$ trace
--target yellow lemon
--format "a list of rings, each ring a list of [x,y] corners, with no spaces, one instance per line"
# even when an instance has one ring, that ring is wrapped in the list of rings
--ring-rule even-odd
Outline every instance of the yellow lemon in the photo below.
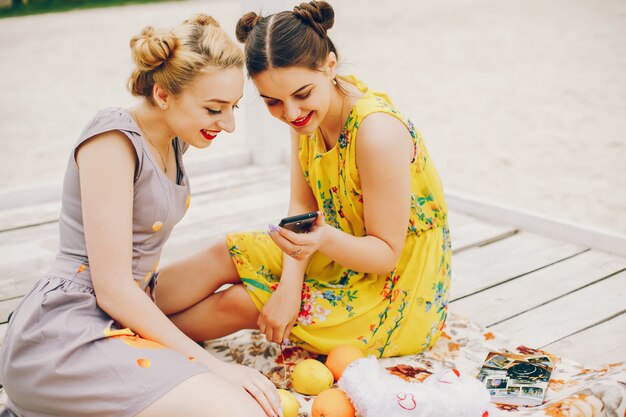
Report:
[[[330,370],[319,361],[311,359],[305,359],[294,367],[291,378],[292,378],[292,385],[295,391],[305,395],[316,395],[332,386],[334,381],[334,377]]]
[[[299,413],[299,408],[300,406],[298,401],[293,394],[288,391],[282,389],[278,389],[278,391],[283,409],[283,417],[298,417]]]

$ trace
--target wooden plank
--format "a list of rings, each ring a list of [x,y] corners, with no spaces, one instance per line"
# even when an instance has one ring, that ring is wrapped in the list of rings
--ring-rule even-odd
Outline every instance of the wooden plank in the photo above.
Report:
[[[217,236],[241,227],[252,227],[251,221],[257,215],[255,211],[260,201],[274,199],[285,204],[284,208],[274,207],[273,214],[278,219],[285,214],[288,195],[288,177],[284,175],[284,166],[273,168],[248,168],[235,172],[213,174],[201,179],[198,193],[192,194],[192,202],[188,213],[175,229],[170,240],[180,240],[179,249],[171,254],[189,253],[185,243],[195,240],[206,245],[210,240],[202,242],[202,238]],[[3,278],[0,288],[0,300],[11,298],[24,294],[48,269],[52,263],[58,249],[58,223],[0,233],[0,274]],[[214,225],[229,224],[231,229],[219,228],[213,232]],[[222,218],[226,215],[235,216],[232,221],[225,223]],[[261,203],[258,208],[264,208]]]
[[[485,222],[459,212],[450,211],[448,217],[450,229],[452,249],[453,253],[458,253],[469,248],[483,245],[503,239],[516,233],[516,229],[509,226],[498,225]]]
[[[208,208],[200,204],[193,205],[190,209],[187,223],[182,222],[176,227],[164,249],[163,257],[164,261],[207,245],[217,237],[231,231],[263,227],[267,229],[267,223],[286,212],[286,203],[276,203],[280,196],[268,192],[263,196],[247,193],[245,197],[231,200],[218,199],[215,203],[216,208]],[[48,269],[54,260],[57,249],[51,250],[41,248],[40,242],[35,239],[7,247],[7,251],[2,254],[2,261],[0,265],[0,273],[3,278],[0,288],[0,300],[10,299],[24,294]],[[57,230],[54,230],[55,241],[58,242]],[[255,207],[253,216],[250,207]]]
[[[578,361],[587,365],[605,365],[611,363],[626,361],[626,314],[622,314],[614,318],[585,330],[579,332],[541,348],[546,351],[551,352],[558,352],[559,355]]]
[[[548,217],[538,213],[530,212],[503,205],[493,201],[487,201],[483,198],[478,199],[474,196],[454,191],[447,190],[446,197],[449,206],[454,210],[460,211],[488,221],[494,221],[563,241],[588,247],[626,257],[626,236],[607,230],[603,230],[583,225]]]
[[[0,301],[0,324],[7,323],[9,314],[15,309],[21,300],[23,296],[19,296],[19,297],[8,300]]]
[[[61,205],[61,201],[55,201],[37,205],[13,208],[0,211],[0,233],[10,230],[40,224],[56,222],[58,221]]]
[[[506,282],[565,259],[582,252],[585,248],[524,232],[519,232],[513,236],[481,247],[471,248],[456,255],[453,260],[452,267],[453,281],[451,291],[451,301],[465,297],[496,285]]]
[[[493,325],[558,298],[566,294],[626,268],[626,259],[602,252],[591,250],[524,276],[451,303],[451,311],[466,317],[471,317],[472,321],[485,326]]]
[[[539,307],[490,327],[494,330],[510,336],[518,340],[522,340],[531,347],[537,347],[545,346],[575,333],[581,329],[593,326],[610,318],[624,312],[624,299],[626,299],[626,272],[622,272],[587,287],[569,294]],[[602,341],[598,341],[599,346]]]
[[[451,230],[451,235],[454,236],[453,231],[454,229],[458,229],[468,224],[470,224],[476,221],[475,218],[459,212],[454,212],[448,211],[448,223]]]
[[[191,190],[193,196],[224,190],[229,190],[241,186],[259,184],[270,182],[281,182],[289,185],[289,168],[285,165],[276,165],[278,166],[260,167],[256,166],[244,167],[240,169],[215,173],[196,177],[190,176]]]
[[[184,228],[181,228],[176,235],[173,234],[163,249],[162,261],[166,262],[176,257],[184,255],[206,247],[216,239],[222,237],[229,232],[249,230],[267,230],[267,226],[270,222],[276,224],[276,213],[286,212],[286,204],[276,202],[272,200],[261,201],[257,198],[253,200],[256,206],[254,216],[249,215],[249,212],[244,212],[242,215],[236,212],[208,220],[200,227],[195,223],[188,225]]]
[[[197,176],[207,176],[207,174],[218,173],[234,169],[240,167],[249,167],[251,159],[250,151],[246,149],[228,149],[223,150],[213,149],[212,151],[201,155],[190,155],[184,157],[186,170],[193,179]],[[0,190],[0,211],[15,208],[30,206],[34,206],[60,200],[62,191],[62,178],[59,177],[56,181],[40,182],[33,185],[19,187]]]
[[[190,178],[193,195],[199,195],[219,190],[233,188],[243,185],[265,182],[288,181],[288,168],[282,165],[271,167],[248,167],[235,171],[222,172]],[[0,233],[15,229],[58,221],[61,205],[60,199],[23,206],[11,206],[0,211]]]
[[[49,224],[36,227],[16,230],[0,234],[0,275],[2,282],[0,286],[0,300],[10,299],[24,294],[41,276],[47,270],[54,260],[58,249],[58,224]]]

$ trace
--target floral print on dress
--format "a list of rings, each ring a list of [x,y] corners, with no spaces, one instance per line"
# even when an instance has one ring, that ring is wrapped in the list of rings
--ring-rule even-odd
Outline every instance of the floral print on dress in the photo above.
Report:
[[[447,224],[447,209],[439,176],[427,152],[419,132],[393,105],[385,95],[371,91],[356,78],[343,78],[364,92],[351,110],[333,148],[326,150],[326,143],[319,132],[301,136],[298,146],[298,156],[304,177],[327,224],[353,236],[362,237],[367,235],[364,216],[363,197],[356,157],[358,132],[363,120],[373,113],[382,112],[401,121],[406,127],[415,150],[415,157],[410,164],[411,209],[407,223],[405,243],[399,261],[390,272],[378,274],[359,271],[339,265],[321,253],[314,254],[305,273],[298,318],[289,341],[317,353],[326,353],[340,340],[357,344],[373,355],[384,357],[413,353],[429,349],[440,336],[447,314],[451,254]],[[280,283],[284,255],[265,233],[231,233],[227,238],[229,251],[242,281],[258,308],[262,308]]]

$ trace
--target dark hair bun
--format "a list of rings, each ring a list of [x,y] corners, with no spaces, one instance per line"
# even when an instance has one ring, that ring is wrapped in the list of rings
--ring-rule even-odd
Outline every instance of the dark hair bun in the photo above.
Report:
[[[245,43],[250,33],[260,20],[261,16],[258,15],[254,12],[248,12],[240,18],[237,24],[236,29],[236,37],[239,42]]]
[[[212,17],[208,15],[202,14],[198,14],[193,17],[193,18],[185,20],[183,23],[201,26],[211,26],[220,27],[220,24]]]
[[[293,13],[316,30],[321,36],[326,36],[326,32],[334,26],[334,11],[331,5],[325,1],[311,1],[307,3],[302,3],[299,5],[294,7]]]

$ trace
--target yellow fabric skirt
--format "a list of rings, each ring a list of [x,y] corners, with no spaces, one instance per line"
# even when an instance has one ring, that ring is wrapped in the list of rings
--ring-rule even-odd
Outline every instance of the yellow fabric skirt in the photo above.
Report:
[[[337,264],[321,253],[314,255],[306,271],[302,294],[302,302],[297,324],[293,329],[290,338],[291,342],[313,352],[326,354],[336,345],[349,344],[359,347],[367,354],[385,357],[418,353],[431,347],[439,337],[446,318],[450,277],[450,249],[448,228],[444,226],[407,236],[404,249],[396,268],[388,274],[371,274],[354,271]],[[283,253],[265,232],[230,233],[227,237],[227,245],[242,282],[255,304],[260,311],[280,283]]]

